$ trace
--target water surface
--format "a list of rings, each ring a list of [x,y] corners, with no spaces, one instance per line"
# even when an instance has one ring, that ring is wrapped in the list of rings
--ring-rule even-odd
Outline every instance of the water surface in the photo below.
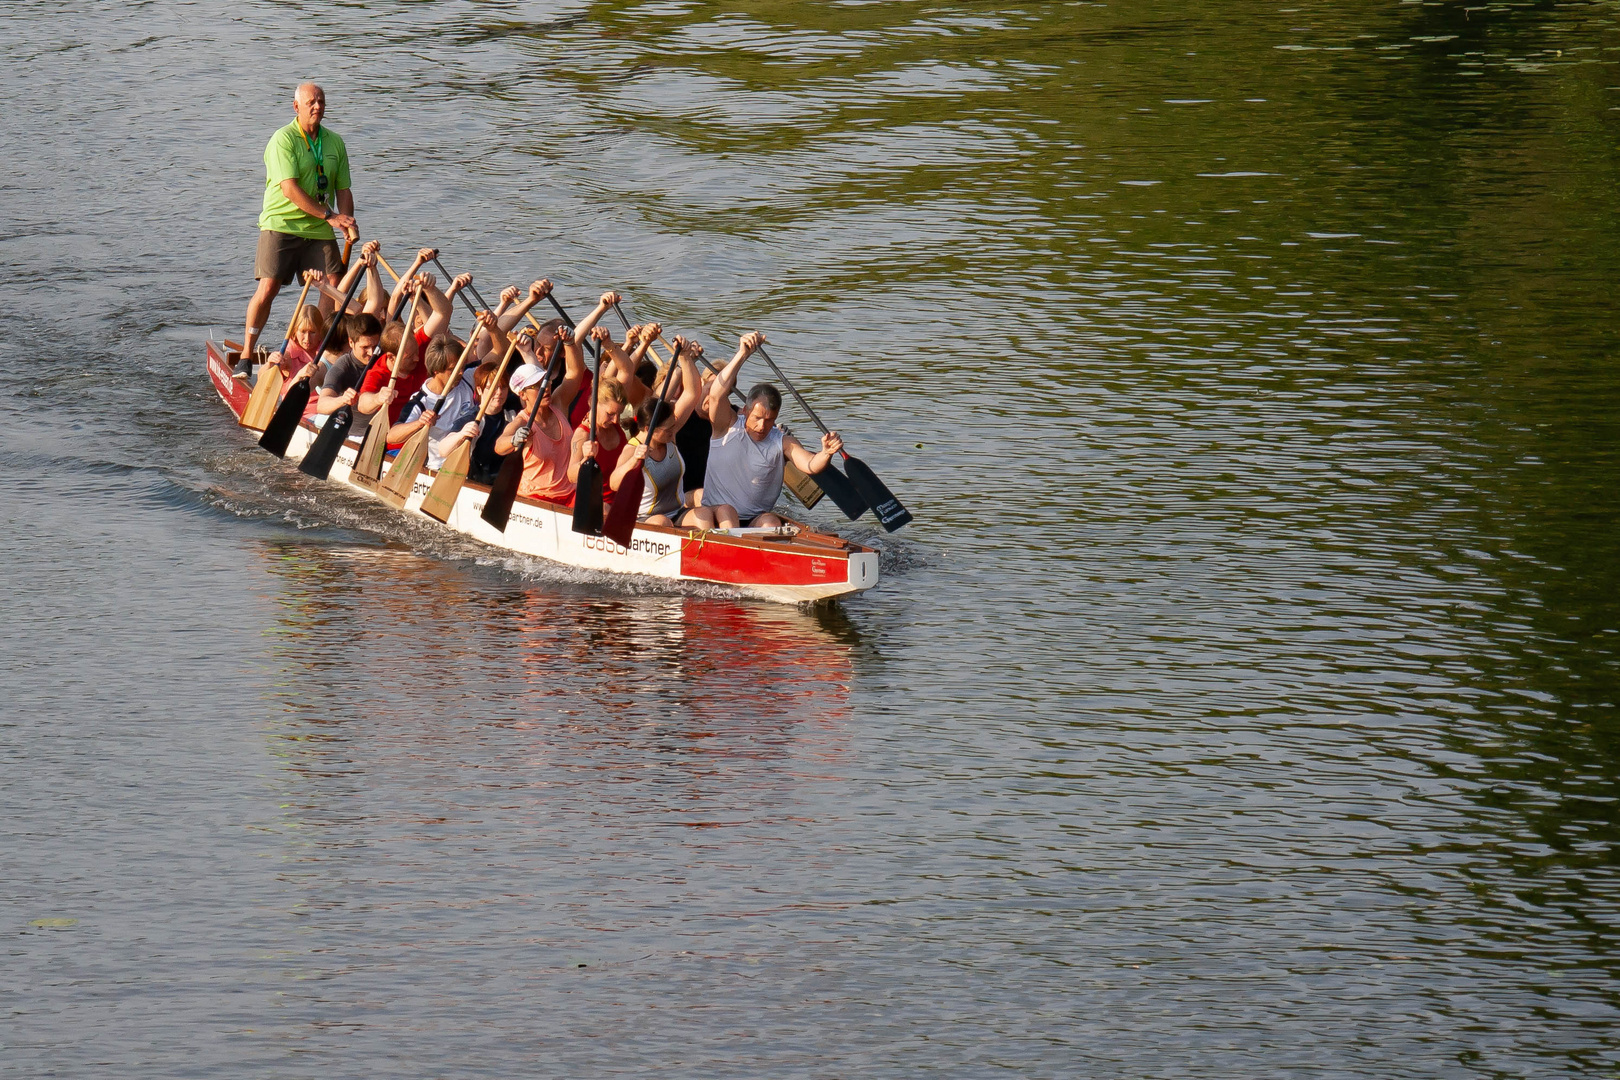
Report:
[[[1614,4],[869,4],[199,3],[19,3],[0,12],[6,168],[0,171],[0,556],[6,564],[0,853],[0,1075],[615,1076],[1589,1076],[1617,1068],[1617,578],[1615,84]],[[901,534],[843,526],[884,551],[879,589],[820,612],[600,579],[498,554],[303,477],[243,439],[202,375],[202,337],[237,332],[250,281],[263,143],[314,74],[354,158],[360,224],[394,256],[433,242],[486,291],[545,274],[575,309],[606,287],[716,352],[757,326],[803,390],[918,516]]]

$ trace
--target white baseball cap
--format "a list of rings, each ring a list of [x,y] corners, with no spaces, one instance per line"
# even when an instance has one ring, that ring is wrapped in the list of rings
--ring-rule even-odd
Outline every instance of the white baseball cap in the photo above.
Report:
[[[526,363],[519,366],[514,372],[510,379],[510,388],[515,393],[520,393],[525,390],[540,383],[544,379],[545,371],[541,367]]]

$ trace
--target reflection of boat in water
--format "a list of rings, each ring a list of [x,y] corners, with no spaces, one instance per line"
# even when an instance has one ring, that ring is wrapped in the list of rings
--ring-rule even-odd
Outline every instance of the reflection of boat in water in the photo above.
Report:
[[[766,599],[790,603],[817,601],[867,590],[879,581],[879,555],[873,550],[795,522],[796,535],[763,537],[638,524],[627,548],[608,538],[572,532],[572,511],[564,506],[518,497],[504,534],[480,517],[490,488],[469,481],[463,486],[446,524],[449,528],[494,547],[584,569],[726,585]],[[251,389],[233,376],[219,343],[207,342],[207,369],[214,387],[239,421],[247,405]],[[358,454],[359,440],[354,438],[341,450],[329,479],[376,498],[376,491],[351,480],[350,468]],[[419,510],[437,472],[422,468],[402,512],[433,521]],[[288,445],[287,458],[296,464],[310,447],[318,430],[306,417]]]
[[[727,597],[656,594],[607,597],[514,581],[505,574],[422,556],[397,545],[356,547],[279,541],[266,547],[263,568],[276,582],[278,614],[271,661],[286,665],[272,683],[283,712],[321,726],[330,717],[386,719],[389,731],[424,738],[446,736],[445,717],[479,717],[476,723],[524,729],[538,725],[577,748],[601,745],[646,746],[650,738],[736,757],[819,756],[843,745],[860,642],[858,630],[820,608],[793,608]]]

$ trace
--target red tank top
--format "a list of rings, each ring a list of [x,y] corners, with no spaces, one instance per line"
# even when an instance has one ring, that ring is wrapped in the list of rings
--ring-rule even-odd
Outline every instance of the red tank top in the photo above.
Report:
[[[600,436],[606,433],[607,428],[599,426],[596,459],[601,472],[603,501],[610,501],[613,495],[613,491],[610,485],[611,476],[618,466],[620,456],[629,443],[618,423],[613,423],[610,428],[618,434],[619,444],[610,451],[600,440]],[[582,427],[588,434],[589,426],[588,421]]]

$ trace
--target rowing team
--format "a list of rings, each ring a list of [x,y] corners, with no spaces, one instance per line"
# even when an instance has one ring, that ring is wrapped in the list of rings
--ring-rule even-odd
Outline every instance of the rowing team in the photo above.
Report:
[[[303,377],[318,389],[304,415],[319,427],[342,408],[354,412],[350,436],[361,435],[387,408],[387,445],[394,452],[424,428],[428,428],[428,466],[436,470],[461,443],[472,443],[468,480],[490,484],[507,454],[523,453],[519,496],[572,507],[583,463],[595,461],[606,504],[636,469],[643,474],[639,522],[708,529],[780,526],[774,507],[783,485],[784,460],[810,475],[824,471],[843,444],[836,432],[827,433],[814,454],[776,422],[782,399],[776,387],[762,382],[747,392],[740,413],[732,402],[739,370],[765,337],[757,332],[742,335],[736,353],[724,367],[701,374],[702,345],[676,336],[665,358],[652,349],[663,336],[658,323],[628,326],[621,343],[599,322],[621,297],[606,291],[591,313],[572,327],[561,318],[539,323],[528,312],[553,289],[547,280],[505,289],[495,310],[478,310],[472,339],[461,342],[450,333],[453,299],[471,284],[471,274],[457,277],[441,292],[433,275],[418,271],[437,251],[424,247],[390,294],[381,284],[378,244],[367,243],[335,291],[311,271],[305,281],[345,310],[324,316],[321,304],[298,304],[282,351],[268,355],[284,376],[283,392]],[[586,342],[598,352],[596,374],[585,365]],[[514,352],[524,361],[507,375]],[[596,401],[594,435],[589,411]],[[366,275],[361,299],[353,296]]]

